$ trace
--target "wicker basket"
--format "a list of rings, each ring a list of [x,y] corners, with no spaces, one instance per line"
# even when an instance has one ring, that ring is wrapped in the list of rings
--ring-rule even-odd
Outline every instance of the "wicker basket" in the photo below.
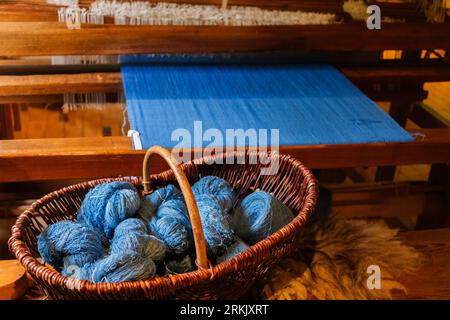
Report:
[[[44,290],[50,299],[234,299],[239,297],[267,273],[271,266],[294,249],[299,230],[307,220],[315,205],[317,197],[317,185],[313,174],[298,161],[287,155],[271,154],[272,160],[277,159],[280,167],[275,175],[260,175],[262,164],[251,164],[255,156],[268,155],[250,151],[222,154],[199,159],[180,165],[172,161],[170,153],[159,147],[149,149],[144,161],[144,182],[137,178],[102,179],[73,185],[48,194],[34,203],[25,212],[20,215],[12,229],[12,235],[9,241],[10,249],[32,277]],[[172,183],[178,183],[184,195],[193,227],[197,258],[198,270],[184,274],[170,275],[145,280],[116,283],[94,283],[67,277],[39,262],[35,257],[39,255],[35,238],[50,224],[63,220],[75,219],[78,210],[87,192],[96,185],[117,180],[129,181],[141,190],[143,185],[146,191],[150,191],[150,186],[157,187]],[[197,208],[189,184],[206,175],[216,175],[228,181],[233,188],[238,190],[241,198],[249,192],[259,189],[269,192],[297,213],[296,217],[286,226],[232,259],[214,266],[207,265],[205,244]],[[150,154],[160,154],[168,163],[171,169],[162,173],[150,176],[147,181],[148,163]],[[225,158],[235,159],[245,156],[245,164],[226,165]]]

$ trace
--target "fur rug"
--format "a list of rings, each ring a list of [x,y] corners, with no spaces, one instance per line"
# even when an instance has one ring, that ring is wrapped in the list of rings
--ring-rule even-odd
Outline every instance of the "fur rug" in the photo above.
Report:
[[[414,249],[401,243],[397,235],[398,231],[389,228],[384,222],[367,220],[345,220],[330,216],[323,221],[307,226],[303,231],[303,239],[299,244],[299,251],[276,266],[269,276],[261,283],[262,291],[262,298],[279,300],[328,299],[391,299],[392,290],[399,290],[406,293],[405,288],[395,280],[400,274],[412,273],[419,269],[423,261],[421,254]],[[381,272],[381,289],[368,289],[367,280],[369,276],[367,269],[369,265],[379,265]]]
[[[427,17],[429,21],[441,20],[444,19],[445,15],[446,0],[409,0],[416,3],[419,8],[419,9],[423,11]]]

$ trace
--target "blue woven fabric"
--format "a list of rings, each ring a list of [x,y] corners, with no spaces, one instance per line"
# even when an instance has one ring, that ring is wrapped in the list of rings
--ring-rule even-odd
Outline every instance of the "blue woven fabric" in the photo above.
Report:
[[[180,63],[172,60],[168,63],[149,62],[142,58],[127,57],[122,63],[122,73],[128,114],[131,128],[140,133],[143,149],[155,145],[161,145],[168,148],[179,147],[178,141],[172,141],[172,132],[177,129],[186,129],[194,135],[194,121],[202,121],[203,133],[212,127],[221,131],[225,141],[226,129],[279,129],[279,144],[283,146],[322,144],[334,144],[412,141],[412,137],[372,101],[367,97],[334,67],[327,65],[304,65],[292,64],[288,65],[246,64]],[[222,141],[205,141],[192,138],[191,143],[182,147],[222,147]],[[247,140],[243,142],[229,141],[225,146],[244,146],[255,145]],[[272,144],[269,131],[268,145]],[[260,146],[266,144],[259,142]]]

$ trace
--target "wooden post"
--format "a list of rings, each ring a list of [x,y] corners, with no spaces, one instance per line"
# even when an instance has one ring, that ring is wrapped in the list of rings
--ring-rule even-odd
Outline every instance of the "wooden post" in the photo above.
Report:
[[[410,111],[412,103],[417,101],[406,99],[396,99],[394,98],[391,103],[390,112],[389,112],[392,118],[397,121],[400,126],[405,127]],[[396,166],[390,166],[388,167],[378,167],[376,175],[376,181],[391,181],[395,179]],[[421,59],[421,50],[416,50],[412,51],[406,51],[402,52],[401,60],[413,63]],[[413,87],[417,90],[423,90],[423,83],[419,83]]]
[[[427,199],[423,213],[417,218],[416,229],[420,230],[427,229],[437,228],[450,227],[450,164],[436,164],[432,166],[428,182],[431,185],[439,185],[443,187],[444,191],[442,195],[442,200],[444,203],[444,210],[439,211],[438,212],[434,203],[435,199],[426,198]]]
[[[14,134],[13,133],[13,121],[12,116],[11,109],[10,105],[0,105],[0,139],[13,139]]]

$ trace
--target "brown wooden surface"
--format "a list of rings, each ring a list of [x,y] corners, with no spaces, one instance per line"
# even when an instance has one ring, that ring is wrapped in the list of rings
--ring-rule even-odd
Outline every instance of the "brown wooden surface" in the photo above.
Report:
[[[365,23],[349,23],[336,25],[270,26],[235,27],[227,26],[129,26],[107,25],[83,25],[80,30],[68,30],[63,24],[48,22],[0,22],[0,56],[84,55],[95,54],[168,53],[192,53],[254,51],[291,49],[310,49],[339,51],[400,49],[405,50],[430,49],[450,49],[450,24],[402,23],[385,23],[381,30],[368,30]]]
[[[0,260],[0,300],[12,300],[21,297],[26,291],[26,290],[32,286],[32,282],[28,278],[25,272],[24,268],[19,261],[15,260]]]
[[[51,75],[14,76],[0,76],[0,96],[29,95],[49,95],[65,93],[90,92],[116,92],[122,89],[121,73],[88,73],[85,74]]]
[[[64,74],[30,75],[15,76],[9,75],[0,75],[0,97],[6,101],[20,102],[14,100],[14,96],[37,95],[54,95],[66,93],[93,92],[114,92],[122,90],[122,80],[121,73],[117,72],[100,72],[96,73]],[[358,85],[366,86],[370,83],[388,83],[423,82],[446,81],[450,80],[450,66],[443,66],[437,67],[431,66],[429,67],[406,67],[390,68],[368,67],[364,68],[358,67],[343,67],[339,70],[353,82]]]
[[[450,299],[450,229],[440,229],[436,230],[429,230],[408,232],[400,234],[406,244],[410,245],[416,248],[426,256],[426,263],[418,272],[413,275],[404,275],[398,280],[407,287],[408,294],[406,298],[411,299]],[[396,298],[405,298],[403,295]]]
[[[127,137],[103,137],[99,138],[75,138],[18,140],[0,141],[0,182],[42,180],[82,178],[111,177],[122,175],[140,175],[144,151],[131,151],[131,139]],[[400,165],[426,163],[443,163],[450,162],[450,129],[433,129],[429,130],[414,130],[426,137],[421,141],[406,143],[380,143],[337,145],[325,145],[281,147],[279,152],[289,154],[299,159],[307,166],[313,168],[338,168],[362,166],[393,165]],[[156,159],[152,167],[153,172],[159,172],[166,167],[162,161]]]
[[[14,137],[14,130],[13,119],[12,110],[10,105],[0,105],[0,140],[3,139],[13,139]]]

